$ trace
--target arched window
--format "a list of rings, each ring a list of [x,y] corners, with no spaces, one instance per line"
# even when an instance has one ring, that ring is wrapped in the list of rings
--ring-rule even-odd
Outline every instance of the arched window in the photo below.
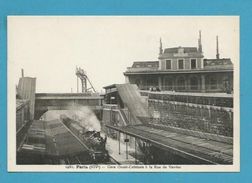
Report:
[[[180,90],[185,90],[185,79],[183,77],[179,77],[181,78],[178,78],[177,83],[177,89]]]
[[[147,81],[147,86],[148,88],[153,87],[157,87],[158,86],[158,82],[157,78],[153,77],[154,78],[148,78]]]
[[[198,88],[198,81],[197,77],[192,77],[190,80],[190,86],[191,90],[197,90]]]
[[[172,78],[165,78],[164,83],[164,87],[162,87],[166,90],[173,90],[173,83]]]
[[[210,88],[213,89],[217,89],[217,79],[213,78],[211,78],[210,81]]]

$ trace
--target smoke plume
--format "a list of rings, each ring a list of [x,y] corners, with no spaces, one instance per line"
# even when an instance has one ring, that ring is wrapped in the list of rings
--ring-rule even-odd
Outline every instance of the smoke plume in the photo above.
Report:
[[[80,125],[88,130],[92,131],[93,130],[97,131],[101,131],[101,127],[100,122],[97,118],[93,111],[86,106],[80,106],[76,107],[68,107],[68,110],[51,110],[46,112],[40,119],[48,121],[58,119],[60,120],[60,115],[64,115],[63,114],[72,119],[78,122],[79,122]]]

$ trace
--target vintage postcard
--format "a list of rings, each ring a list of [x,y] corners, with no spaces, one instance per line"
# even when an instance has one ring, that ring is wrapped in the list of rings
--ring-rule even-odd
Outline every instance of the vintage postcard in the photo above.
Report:
[[[77,172],[240,172],[240,131],[239,96],[239,67],[240,63],[239,52],[240,31],[239,16],[9,16],[7,21],[8,55],[8,171],[13,172],[33,171],[42,172],[52,171]]]

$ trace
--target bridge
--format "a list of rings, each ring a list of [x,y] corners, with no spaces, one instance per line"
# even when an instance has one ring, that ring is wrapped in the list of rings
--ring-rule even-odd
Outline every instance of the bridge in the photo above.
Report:
[[[35,119],[39,119],[40,118],[42,114],[49,110],[69,110],[78,109],[83,106],[89,106],[89,108],[96,112],[97,112],[102,109],[103,97],[97,94],[79,93],[36,93],[35,96]]]
[[[17,134],[24,134],[22,129],[26,129],[28,122],[34,120],[38,120],[46,111],[51,110],[70,110],[79,109],[83,106],[87,106],[96,113],[97,117],[101,117],[101,112],[103,100],[103,97],[96,93],[40,93],[36,93],[36,78],[26,77],[22,76],[19,81],[17,88],[16,101],[16,112]]]

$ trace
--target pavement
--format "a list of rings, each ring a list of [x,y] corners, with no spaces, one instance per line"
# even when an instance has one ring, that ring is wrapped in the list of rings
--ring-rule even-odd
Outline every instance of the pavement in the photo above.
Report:
[[[108,150],[110,157],[114,159],[118,164],[142,164],[138,159],[136,163],[136,160],[134,156],[135,154],[135,149],[133,148],[128,145],[128,159],[126,156],[126,143],[122,142],[120,142],[120,155],[119,152],[119,144],[118,140],[113,139],[109,137],[107,137],[106,149]]]

